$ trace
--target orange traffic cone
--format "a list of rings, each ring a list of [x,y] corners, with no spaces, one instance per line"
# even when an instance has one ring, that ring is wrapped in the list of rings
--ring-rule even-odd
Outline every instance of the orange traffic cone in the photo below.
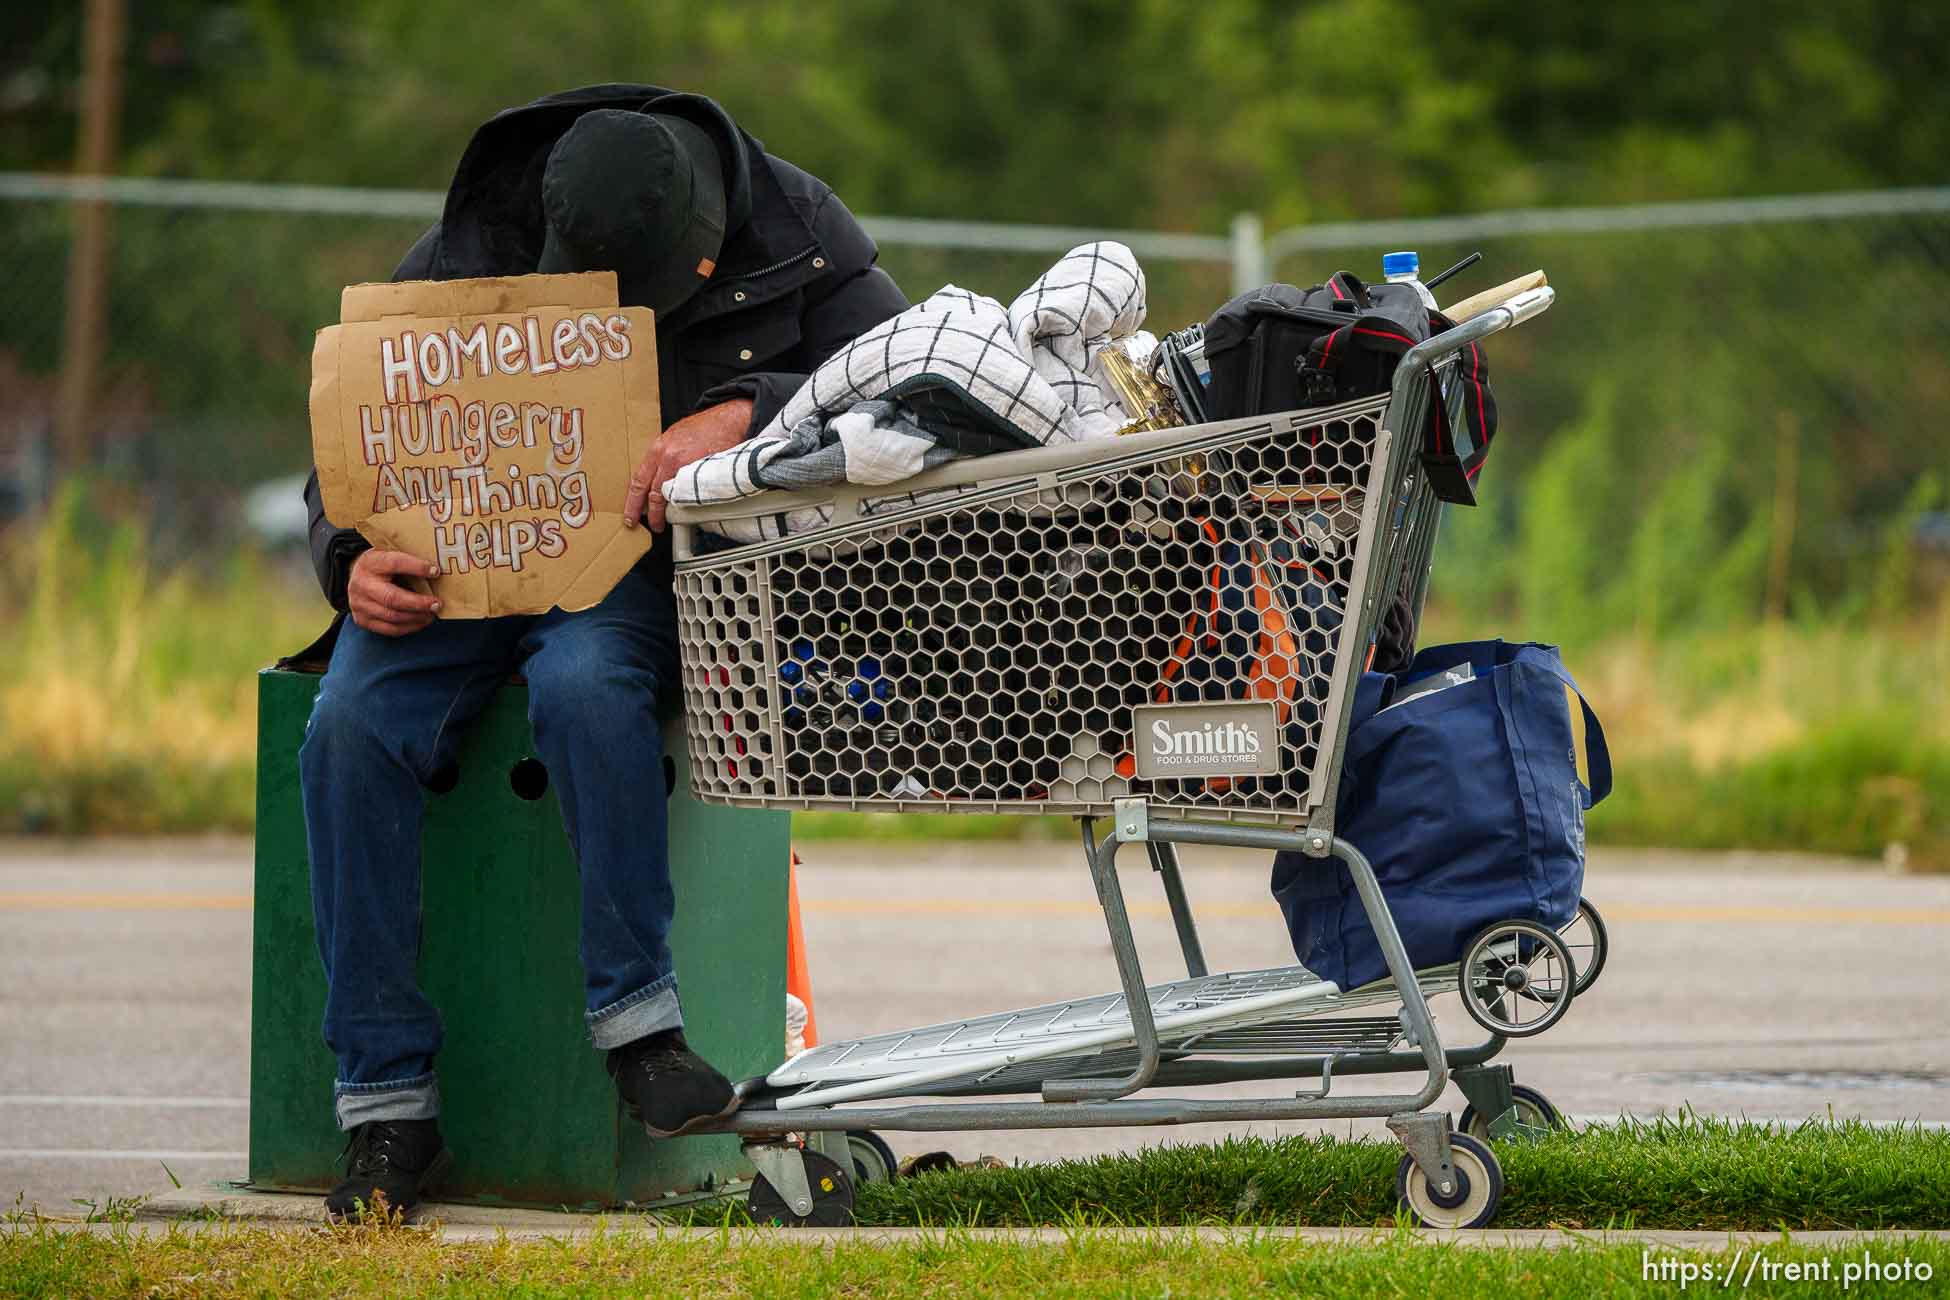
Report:
[[[806,1048],[815,1047],[818,1042],[813,1007],[813,999],[796,882],[796,867],[801,863],[795,851],[791,853],[788,878],[787,992],[801,1001],[806,1008],[806,1023],[803,1037]]]

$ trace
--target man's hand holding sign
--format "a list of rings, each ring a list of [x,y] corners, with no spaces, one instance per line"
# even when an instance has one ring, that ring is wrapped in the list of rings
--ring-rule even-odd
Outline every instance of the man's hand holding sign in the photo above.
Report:
[[[361,553],[354,564],[348,587],[349,615],[358,627],[386,636],[401,636],[425,628],[443,609],[439,599],[409,586],[410,579],[432,579],[439,571],[433,564],[405,552],[374,548]]]

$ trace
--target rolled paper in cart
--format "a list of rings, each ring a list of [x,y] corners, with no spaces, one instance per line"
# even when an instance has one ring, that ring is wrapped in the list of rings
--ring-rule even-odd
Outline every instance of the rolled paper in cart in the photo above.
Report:
[[[1505,303],[1521,294],[1548,285],[1546,274],[1540,269],[1481,292],[1443,309],[1443,314],[1456,324],[1460,324],[1490,309]]]

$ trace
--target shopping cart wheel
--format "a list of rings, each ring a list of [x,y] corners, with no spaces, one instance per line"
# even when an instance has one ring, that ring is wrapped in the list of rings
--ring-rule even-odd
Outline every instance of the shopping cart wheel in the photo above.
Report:
[[[1518,1123],[1530,1128],[1558,1130],[1569,1128],[1559,1111],[1541,1092],[1523,1085],[1512,1084],[1510,1089]],[[1492,1140],[1489,1131],[1492,1117],[1479,1112],[1472,1104],[1465,1106],[1456,1122],[1457,1131],[1484,1142]]]
[[[869,1130],[849,1130],[845,1134],[857,1184],[892,1181],[898,1173],[898,1162],[890,1145],[878,1134]]]
[[[1466,1011],[1482,1028],[1505,1037],[1526,1037],[1544,1032],[1558,1021],[1568,1009],[1577,987],[1576,965],[1564,940],[1551,928],[1525,919],[1493,923],[1472,939],[1459,966],[1460,991]]]
[[[1574,918],[1558,932],[1571,952],[1578,974],[1575,992],[1581,996],[1594,984],[1605,965],[1608,954],[1608,931],[1600,912],[1588,899],[1581,897]]]
[[[853,1223],[854,1190],[852,1181],[837,1162],[816,1151],[806,1150],[801,1153],[812,1198],[812,1210],[806,1215],[795,1214],[762,1172],[754,1176],[748,1199],[748,1213],[755,1224],[785,1227],[847,1227]]]
[[[1608,954],[1608,931],[1601,915],[1589,900],[1581,897],[1572,920],[1557,931],[1572,955],[1578,974],[1575,990],[1576,995],[1583,995],[1596,981],[1605,964]],[[1527,992],[1523,994],[1536,1000],[1535,994]]]
[[[1458,1185],[1447,1197],[1437,1192],[1413,1158],[1405,1154],[1398,1167],[1397,1182],[1398,1201],[1404,1211],[1421,1225],[1433,1228],[1478,1228],[1487,1226],[1496,1214],[1503,1189],[1503,1176],[1497,1158],[1487,1144],[1460,1132],[1449,1134],[1451,1157]]]

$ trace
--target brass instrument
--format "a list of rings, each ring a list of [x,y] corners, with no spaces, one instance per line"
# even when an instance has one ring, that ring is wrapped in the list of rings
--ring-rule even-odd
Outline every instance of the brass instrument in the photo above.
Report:
[[[1099,355],[1099,361],[1117,404],[1131,417],[1117,432],[1121,435],[1177,427],[1186,423],[1170,390],[1153,376],[1152,365],[1156,342],[1150,335],[1142,333],[1110,342]]]

